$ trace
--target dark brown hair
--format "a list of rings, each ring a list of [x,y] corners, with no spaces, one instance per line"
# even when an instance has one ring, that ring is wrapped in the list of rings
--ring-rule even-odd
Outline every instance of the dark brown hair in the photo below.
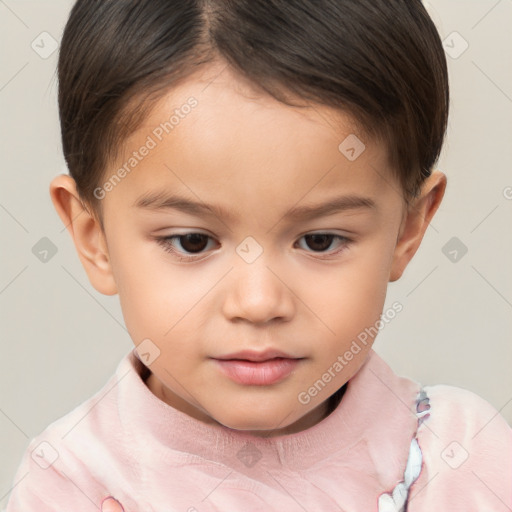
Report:
[[[429,176],[440,154],[447,126],[449,94],[446,60],[438,32],[420,0],[78,0],[73,7],[62,38],[58,66],[60,119],[64,156],[82,201],[102,220],[101,204],[94,193],[107,169],[115,160],[125,138],[137,128],[156,101],[202,66],[217,60],[224,62],[260,90],[289,105],[300,106],[289,101],[291,97],[340,109],[351,116],[364,138],[383,140],[388,148],[390,163],[401,185],[406,199],[416,195],[424,179]]]

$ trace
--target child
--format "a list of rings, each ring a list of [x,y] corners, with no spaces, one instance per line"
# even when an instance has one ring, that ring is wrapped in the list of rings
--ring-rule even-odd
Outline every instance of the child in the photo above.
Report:
[[[102,0],[77,0],[66,26],[59,56],[59,101],[63,147],[70,174],[55,177],[49,191],[57,211],[70,233],[92,286],[104,295],[118,294],[127,328],[136,348],[124,356],[115,374],[97,394],[31,440],[16,477],[7,512],[120,511],[132,512],[281,511],[512,511],[512,430],[492,406],[471,392],[444,385],[426,386],[396,375],[371,347],[382,321],[387,284],[402,277],[444,195],[446,177],[434,168],[444,141],[449,101],[446,61],[438,33],[419,0]],[[397,302],[385,314],[389,318],[402,308]]]

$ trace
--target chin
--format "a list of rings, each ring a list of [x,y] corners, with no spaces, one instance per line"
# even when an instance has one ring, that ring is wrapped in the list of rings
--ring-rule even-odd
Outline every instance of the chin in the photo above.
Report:
[[[219,416],[215,419],[223,425],[234,430],[247,431],[261,431],[263,436],[267,431],[286,429],[290,424],[289,417],[283,418],[287,421],[281,421],[281,415],[274,411],[266,411],[262,415],[253,409],[248,413],[244,414],[242,410],[237,410],[235,415],[230,414]]]

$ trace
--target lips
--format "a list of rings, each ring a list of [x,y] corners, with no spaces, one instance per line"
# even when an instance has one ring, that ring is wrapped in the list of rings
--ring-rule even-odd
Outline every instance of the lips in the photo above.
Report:
[[[217,357],[214,360],[219,370],[226,376],[238,384],[263,386],[275,384],[283,380],[290,375],[304,358],[296,357],[275,349],[268,349],[263,351],[256,351],[246,350]]]
[[[259,351],[245,350],[230,354],[221,356],[215,357],[215,359],[220,360],[242,360],[255,362],[259,362],[266,361],[277,358],[290,359],[301,359],[300,357],[296,357],[276,349],[267,349],[263,351]]]
[[[255,385],[259,386],[275,384],[283,380],[290,375],[300,362],[300,359],[278,358],[258,362],[243,360],[222,360],[216,359],[215,361],[221,372],[230,379],[240,384],[247,385]]]

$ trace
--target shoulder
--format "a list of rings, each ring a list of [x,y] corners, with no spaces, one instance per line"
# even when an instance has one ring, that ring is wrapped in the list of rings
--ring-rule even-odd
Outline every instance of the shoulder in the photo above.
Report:
[[[493,406],[475,393],[453,386],[438,385],[423,387],[429,401],[430,408],[418,430],[417,437],[422,453],[423,461],[420,476],[411,489],[410,512],[423,512],[430,508],[455,511],[462,510],[466,512],[476,510],[510,511],[512,504],[512,430],[505,420]]]
[[[430,425],[445,431],[453,431],[457,430],[458,434],[476,441],[481,433],[485,438],[491,432],[496,434],[501,432],[505,437],[510,436],[512,432],[511,428],[495,407],[474,392],[454,386],[442,385],[427,386],[423,388],[429,399],[431,409],[429,421]]]
[[[115,451],[121,441],[117,405],[118,373],[109,379],[99,391],[68,413],[52,423],[38,435],[31,439],[25,451],[13,481],[13,487],[7,508],[7,512],[35,510],[46,512],[68,509],[97,512],[99,503],[108,493],[100,484],[112,470],[115,464]]]

